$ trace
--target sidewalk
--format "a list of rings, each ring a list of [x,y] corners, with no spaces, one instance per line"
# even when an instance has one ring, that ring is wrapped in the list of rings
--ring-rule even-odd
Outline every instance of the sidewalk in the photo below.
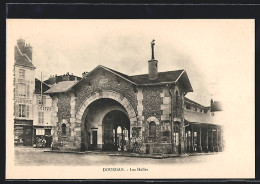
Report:
[[[82,154],[101,154],[110,156],[125,157],[133,157],[146,158],[161,159],[179,157],[197,156],[204,155],[210,155],[217,154],[217,152],[199,153],[187,153],[182,155],[178,154],[144,154],[127,152],[113,151],[76,151],[69,151],[51,150],[44,150],[44,152],[61,153],[65,153]]]

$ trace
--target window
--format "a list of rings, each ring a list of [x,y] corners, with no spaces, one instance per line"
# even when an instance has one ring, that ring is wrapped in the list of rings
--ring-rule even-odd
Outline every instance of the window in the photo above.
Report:
[[[197,136],[197,132],[194,132],[193,136],[194,142],[194,146],[197,146],[197,141],[198,143],[197,139],[198,141]]]
[[[17,85],[18,87],[18,96],[22,96],[25,97],[26,95],[26,84],[19,84]]]
[[[174,144],[175,142],[175,145],[179,145],[179,127],[180,126],[176,125],[174,127],[173,140]]]
[[[20,104],[18,106],[18,114],[17,112],[18,116],[19,117],[29,117],[29,106],[24,105]]]
[[[21,79],[25,79],[25,70],[23,69],[19,69],[19,78]]]
[[[16,94],[16,96],[27,97],[27,99],[30,95],[30,85],[27,85],[22,83],[18,83],[17,85],[16,83],[16,90],[15,88]]]
[[[42,95],[44,96],[38,95],[37,96],[37,101],[38,105],[46,105],[46,96]]]
[[[149,124],[149,136],[152,137],[156,137],[156,123],[153,121],[152,120]]]
[[[62,125],[62,134],[65,135],[66,135],[66,124],[64,122]]]
[[[38,113],[38,123],[40,124],[44,124],[44,112],[40,111]]]

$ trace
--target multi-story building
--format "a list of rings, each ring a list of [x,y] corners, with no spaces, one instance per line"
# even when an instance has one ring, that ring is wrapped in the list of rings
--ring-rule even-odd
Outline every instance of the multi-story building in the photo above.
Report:
[[[51,118],[52,104],[52,100],[50,96],[43,93],[46,91],[50,88],[48,85],[36,78],[35,79],[35,89],[33,101],[33,115],[34,119],[33,126],[33,139],[35,143],[37,138],[39,138],[43,139],[43,137],[46,141],[46,147],[50,147],[52,139],[52,129]]]
[[[32,47],[24,42],[26,41],[20,38],[14,48],[14,59],[15,59],[13,71],[14,78],[13,82],[14,88],[14,140],[16,144],[31,145],[33,140],[33,101],[35,81],[35,71],[36,67],[32,64]]]
[[[13,81],[14,89],[14,110],[15,108],[14,117],[14,138],[15,144],[20,144],[30,146],[35,142],[37,138],[46,138],[46,146],[50,146],[52,139],[52,125],[51,120],[52,104],[52,100],[50,96],[43,93],[60,82],[67,81],[77,81],[82,78],[68,73],[63,75],[56,76],[51,76],[48,80],[42,81],[36,78],[35,77],[35,71],[36,67],[32,64],[32,47],[28,44],[22,39],[18,39],[14,49],[15,62],[14,63],[14,83]]]

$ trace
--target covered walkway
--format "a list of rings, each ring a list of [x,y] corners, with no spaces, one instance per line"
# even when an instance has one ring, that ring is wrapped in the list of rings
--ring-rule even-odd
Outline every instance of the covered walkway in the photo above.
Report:
[[[216,119],[215,117],[208,114],[187,110],[185,108],[184,112],[185,122],[185,135],[184,139],[185,149],[187,153],[200,152],[216,152],[223,151],[223,128]]]

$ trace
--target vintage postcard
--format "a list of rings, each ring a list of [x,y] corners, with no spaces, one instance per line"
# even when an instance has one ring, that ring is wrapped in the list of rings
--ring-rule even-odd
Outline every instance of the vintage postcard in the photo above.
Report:
[[[254,19],[178,19],[120,20],[108,19],[104,20],[92,19],[6,19],[7,92],[6,151],[6,179],[13,179],[184,179],[199,178],[203,179],[218,178],[255,178],[255,104],[254,100],[255,24]]]

